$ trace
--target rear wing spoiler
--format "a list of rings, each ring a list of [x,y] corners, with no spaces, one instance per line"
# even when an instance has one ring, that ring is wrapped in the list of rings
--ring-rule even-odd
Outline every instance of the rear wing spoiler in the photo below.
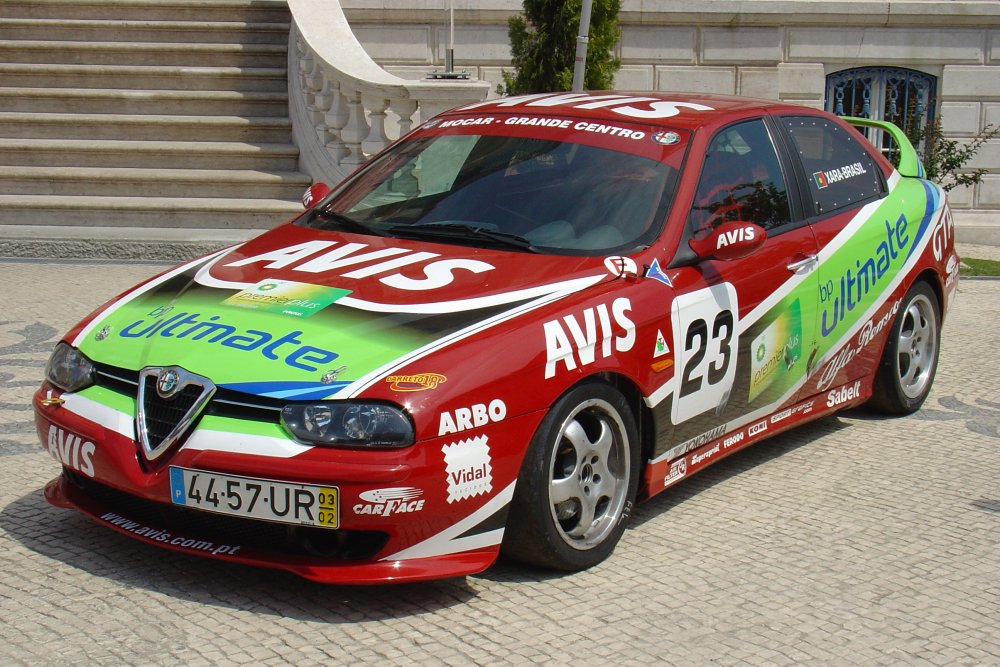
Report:
[[[901,129],[893,123],[871,119],[845,116],[840,118],[854,126],[876,128],[889,134],[899,149],[899,164],[897,168],[901,175],[909,177],[925,178],[925,173],[923,165],[909,139]]]

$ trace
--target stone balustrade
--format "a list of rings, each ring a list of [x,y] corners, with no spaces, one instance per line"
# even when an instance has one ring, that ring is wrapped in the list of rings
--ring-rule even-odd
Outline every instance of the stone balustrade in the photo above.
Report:
[[[485,99],[491,86],[485,81],[446,79],[407,80],[390,74],[372,60],[358,41],[344,15],[339,0],[287,0],[292,16],[288,60],[289,103],[294,139],[300,151],[299,168],[315,180],[336,184],[373,154],[410,130],[412,126],[452,107]]]

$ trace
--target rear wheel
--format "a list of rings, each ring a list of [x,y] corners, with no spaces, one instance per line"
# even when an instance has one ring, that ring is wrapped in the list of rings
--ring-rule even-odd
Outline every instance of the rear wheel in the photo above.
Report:
[[[930,392],[936,372],[939,351],[940,331],[940,307],[934,290],[925,282],[919,282],[914,284],[903,299],[903,304],[891,329],[875,380],[874,391],[870,405],[878,410],[891,414],[910,414],[919,409]]]
[[[503,552],[514,559],[534,565],[569,571],[582,570],[602,561],[612,552],[623,532],[633,504],[638,483],[639,448],[634,416],[621,392],[605,383],[589,382],[574,388],[557,401],[541,423],[531,442],[520,472],[503,542]]]

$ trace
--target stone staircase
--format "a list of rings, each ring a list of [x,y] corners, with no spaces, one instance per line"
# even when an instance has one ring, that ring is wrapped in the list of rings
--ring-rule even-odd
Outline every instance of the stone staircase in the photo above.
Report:
[[[79,228],[84,237],[134,235],[137,227],[150,237],[164,234],[190,239],[205,230],[231,230],[233,238],[250,233],[238,231],[271,227],[301,211],[300,196],[310,179],[297,170],[298,151],[291,141],[286,79],[289,12],[284,0],[4,0],[0,5],[0,236],[71,237],[70,227]]]

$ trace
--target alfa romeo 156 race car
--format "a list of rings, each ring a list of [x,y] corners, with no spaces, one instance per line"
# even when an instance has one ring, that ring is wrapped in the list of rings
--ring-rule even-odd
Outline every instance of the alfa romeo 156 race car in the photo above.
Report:
[[[780,103],[720,96],[605,92],[532,95],[470,104],[425,122],[336,186],[312,185],[301,216],[254,239],[172,269],[113,299],[76,326],[57,344],[34,402],[40,440],[64,470],[45,490],[51,504],[76,509],[116,531],[166,549],[287,570],[320,582],[363,583],[418,580],[476,573],[503,553],[525,563],[570,571],[589,567],[610,556],[635,505],[752,443],[836,411],[866,403],[890,414],[912,413],[925,401],[935,376],[941,327],[958,285],[952,218],[941,189],[926,180],[910,141],[893,126]],[[865,131],[893,139],[898,170],[865,138]]]

